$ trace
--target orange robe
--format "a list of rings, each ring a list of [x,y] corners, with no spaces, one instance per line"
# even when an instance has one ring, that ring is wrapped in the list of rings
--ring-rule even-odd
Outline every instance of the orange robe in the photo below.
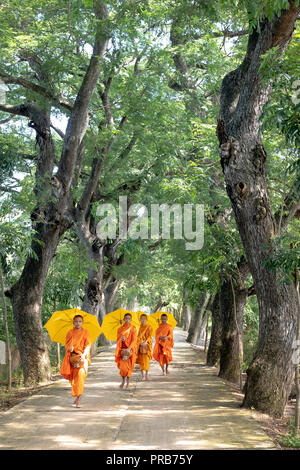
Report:
[[[136,350],[137,342],[137,331],[135,325],[128,325],[124,324],[118,328],[117,334],[117,338],[115,356],[115,361],[117,365],[120,370],[120,375],[123,377],[131,377],[135,365],[137,352]],[[126,360],[123,359],[121,355],[121,349],[126,349],[130,347],[132,353],[130,357]],[[125,342],[122,341],[122,336],[126,337],[125,338]]]
[[[152,357],[152,337],[153,331],[152,326],[146,323],[145,325],[141,325],[139,329],[139,331],[137,339],[137,358],[136,363],[140,365],[140,370],[144,370],[148,371],[149,369],[150,361]],[[145,342],[149,343],[148,344],[148,352],[144,354],[140,353],[139,350],[140,344]]]
[[[165,364],[169,364],[172,360],[172,351],[171,349],[174,345],[173,335],[173,331],[172,327],[168,324],[162,324],[162,322],[156,331],[155,342],[153,353],[154,359],[159,363],[161,367]],[[159,339],[160,336],[169,336],[169,339],[165,341]]]
[[[80,368],[72,366],[70,363],[70,347],[73,346],[73,350],[78,354],[82,354],[87,346],[91,346],[91,342],[89,332],[85,329],[78,330],[74,328],[67,333],[65,345],[66,353],[61,366],[60,372],[62,376],[66,379],[70,381],[72,388],[72,396],[76,397],[82,395],[85,381],[87,376],[88,369],[88,365],[91,364],[90,353],[87,360],[86,360],[80,364]]]

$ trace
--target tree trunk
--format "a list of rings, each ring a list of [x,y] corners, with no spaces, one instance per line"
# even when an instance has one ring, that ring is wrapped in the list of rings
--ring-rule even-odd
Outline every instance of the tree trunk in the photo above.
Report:
[[[210,295],[207,291],[201,298],[195,310],[190,326],[188,333],[188,336],[186,341],[191,343],[196,345],[200,337],[201,330],[204,325],[205,321],[205,313],[210,297]]]
[[[83,300],[82,310],[87,312],[96,316],[98,320],[100,325],[102,324],[104,317],[106,313],[105,300],[103,281],[103,271],[104,267],[103,252],[103,247],[99,254],[96,252],[93,253],[93,260],[95,263],[97,257],[98,268],[99,267],[97,272],[94,267],[90,267],[88,273],[88,278],[86,283],[84,301]],[[98,340],[98,344],[102,346],[110,344],[110,343],[102,333]],[[92,347],[91,353],[94,354],[96,350],[96,341]]]
[[[261,82],[259,69],[261,64],[262,55],[277,45],[277,56],[283,51],[290,40],[300,8],[291,1],[289,10],[282,10],[279,16],[275,16],[272,20],[263,19],[249,37],[247,52],[244,60],[240,67],[226,76],[223,80],[221,91],[221,105],[217,133],[219,139],[221,160],[226,186],[251,272],[253,277],[259,308],[260,319],[258,345],[255,356],[247,371],[247,379],[243,405],[277,416],[282,416],[292,383],[294,375],[292,364],[292,345],[295,338],[296,320],[296,298],[294,286],[282,283],[279,274],[270,272],[265,265],[265,260],[273,251],[271,243],[276,231],[267,190],[266,173],[266,155],[260,139],[259,128],[259,120],[263,106],[267,100],[270,87]]]
[[[23,270],[21,277],[13,287],[10,292],[15,322],[15,330],[24,376],[24,382],[25,386],[31,386],[41,382],[47,382],[50,378],[50,364],[47,347],[43,337],[41,314],[44,287],[49,266],[58,244],[59,237],[58,235],[59,231],[55,229],[48,233],[46,240],[39,236],[39,240],[44,242],[44,246],[33,241],[32,248],[36,252],[37,258],[28,258]]]
[[[0,265],[0,276],[1,290],[3,303],[4,317],[5,330],[6,342],[6,354],[7,358],[8,380],[8,389],[10,392],[12,385],[12,366],[11,351],[9,335],[8,320],[7,315],[7,311],[4,285],[4,281],[2,268]],[[1,258],[0,261],[1,263]]]
[[[73,209],[71,188],[79,150],[88,125],[88,108],[100,74],[101,61],[108,44],[108,34],[104,29],[102,21],[97,21],[93,53],[83,80],[78,92],[68,123],[64,139],[62,151],[56,175],[53,175],[54,163],[54,151],[50,128],[50,110],[39,110],[35,105],[29,104],[14,107],[15,113],[27,116],[30,120],[28,125],[36,130],[37,140],[39,147],[39,155],[36,173],[36,183],[34,191],[37,199],[37,205],[31,216],[36,233],[31,246],[37,257],[28,256],[20,278],[8,293],[12,303],[14,315],[16,336],[24,372],[24,381],[26,386],[50,379],[50,366],[47,348],[44,341],[42,333],[41,310],[44,286],[50,262],[55,253],[60,238],[63,234],[73,223],[69,213]],[[94,3],[94,15],[99,20],[104,20],[108,17],[106,5],[100,0]]]
[[[108,248],[104,244],[99,250],[96,244],[90,244],[88,250],[88,254],[90,261],[94,264],[89,269],[87,282],[86,284],[84,301],[82,308],[83,310],[96,316],[100,324],[102,324],[105,315],[113,310],[113,306],[116,295],[121,283],[121,280],[116,280],[110,273],[110,271],[114,265],[123,263],[124,258],[123,254],[120,258],[114,258],[115,251]],[[102,346],[111,344],[111,341],[107,340],[103,334],[101,334],[98,340],[98,344]],[[104,255],[107,259],[107,266],[105,266]],[[94,343],[94,347],[92,352],[94,352],[96,347],[96,343]],[[97,270],[95,269],[95,265],[97,265]]]
[[[169,303],[170,302],[163,301],[162,298],[160,298],[153,311],[153,313],[158,312],[156,311],[160,311],[160,309],[168,305]]]
[[[122,281],[122,280],[115,279],[114,277],[111,278],[106,288],[105,289],[105,298],[106,312],[108,313],[114,310],[114,304],[117,293],[121,285]]]
[[[204,303],[201,309],[200,315],[198,317],[193,337],[191,342],[196,345],[201,345],[201,338],[202,338],[206,323],[208,314],[207,311],[211,296],[211,294],[207,292],[205,296]]]
[[[211,334],[207,353],[206,364],[212,367],[217,365],[220,359],[220,354],[222,343],[222,325],[220,305],[220,294],[221,296],[220,289],[216,294],[211,308],[212,322]]]
[[[183,316],[183,327],[184,331],[188,331],[190,326],[191,320],[191,310],[189,305],[185,304],[183,306],[182,318]]]
[[[220,364],[219,377],[223,378],[234,383],[240,383],[240,377],[243,347],[242,340],[243,316],[244,309],[247,299],[247,289],[239,289],[238,286],[232,284],[231,279],[225,279],[221,287],[220,306],[222,321],[223,325],[222,332],[222,344],[220,354]]]
[[[204,346],[204,350],[205,354],[207,352],[207,348],[208,334],[208,329],[210,314],[208,314],[207,317],[205,332],[205,339]]]

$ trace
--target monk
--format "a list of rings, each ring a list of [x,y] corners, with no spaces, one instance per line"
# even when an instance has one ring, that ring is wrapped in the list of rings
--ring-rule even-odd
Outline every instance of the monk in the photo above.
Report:
[[[153,328],[147,322],[147,315],[143,313],[140,317],[141,324],[139,330],[137,340],[137,358],[136,363],[140,365],[141,375],[141,381],[149,380],[148,375],[150,363],[152,356],[152,342]],[[145,352],[143,354],[141,351],[141,346],[145,348]]]
[[[174,346],[173,333],[173,329],[171,325],[167,324],[167,315],[162,313],[161,318],[161,323],[157,330],[156,329],[155,344],[153,354],[154,359],[160,364],[162,371],[162,375],[169,374],[168,368],[169,364],[172,360],[172,352],[171,348]]]
[[[115,356],[115,361],[120,371],[120,374],[122,378],[122,382],[119,388],[123,389],[126,381],[126,389],[130,389],[130,378],[134,369],[136,358],[137,350],[136,352],[137,340],[137,331],[135,326],[131,324],[132,317],[130,313],[126,313],[124,317],[124,324],[118,328],[117,334],[117,338]],[[122,356],[121,350],[125,351],[126,355]]]
[[[73,320],[74,328],[67,333],[65,344],[66,353],[61,366],[60,373],[66,379],[70,381],[72,388],[72,396],[76,398],[74,402],[77,408],[81,408],[80,401],[83,393],[84,385],[88,371],[88,365],[91,364],[90,352],[91,344],[90,336],[88,330],[82,328],[83,322],[83,317],[80,315],[76,315]],[[81,356],[81,362],[73,366],[70,362],[70,358],[71,354],[77,354]]]

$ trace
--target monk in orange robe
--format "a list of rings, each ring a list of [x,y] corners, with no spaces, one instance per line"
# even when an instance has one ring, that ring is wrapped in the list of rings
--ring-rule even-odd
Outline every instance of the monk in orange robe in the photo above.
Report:
[[[115,356],[115,361],[120,371],[120,374],[122,378],[122,382],[119,388],[124,388],[125,380],[127,381],[126,385],[126,389],[129,389],[130,379],[135,366],[136,358],[137,350],[136,352],[137,340],[137,331],[135,326],[131,324],[132,317],[130,313],[126,313],[124,317],[124,324],[118,328],[117,334],[117,338]],[[122,356],[121,350],[125,351],[126,355]]]
[[[141,324],[139,330],[137,340],[137,358],[136,363],[140,365],[141,375],[141,380],[149,380],[148,375],[150,363],[152,356],[152,340],[153,330],[151,325],[147,324],[147,315],[143,313],[140,317]],[[141,353],[140,346],[144,347],[146,351],[145,353]]]
[[[66,379],[70,381],[72,388],[72,395],[75,399],[74,403],[77,408],[81,408],[80,400],[83,393],[84,385],[88,371],[88,365],[91,364],[90,354],[91,342],[88,330],[82,328],[83,318],[81,315],[76,315],[73,320],[74,328],[67,333],[65,345],[66,353],[61,366],[60,373]],[[72,365],[70,362],[71,353],[81,355],[81,364]]]
[[[161,323],[157,330],[156,329],[155,344],[153,354],[154,359],[159,363],[162,369],[162,375],[169,374],[168,368],[169,364],[172,360],[172,352],[171,348],[174,346],[173,333],[173,329],[171,325],[167,324],[167,315],[162,314],[161,319]]]

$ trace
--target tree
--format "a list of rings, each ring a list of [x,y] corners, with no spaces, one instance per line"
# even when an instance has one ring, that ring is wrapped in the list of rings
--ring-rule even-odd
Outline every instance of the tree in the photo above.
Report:
[[[41,51],[21,50],[21,59],[27,62],[37,78],[37,83],[28,83],[27,78],[6,76],[5,83],[16,83],[43,94],[56,104],[69,109],[70,115],[56,174],[53,174],[55,157],[50,125],[50,111],[51,107],[30,102],[14,105],[1,104],[0,109],[5,112],[28,118],[30,127],[34,128],[39,149],[36,176],[35,193],[37,204],[31,216],[35,237],[32,242],[32,249],[37,257],[28,257],[20,277],[7,293],[11,300],[14,313],[16,335],[24,372],[25,386],[48,380],[50,372],[47,349],[42,336],[41,309],[44,286],[50,262],[54,254],[61,236],[71,226],[67,215],[70,208],[70,190],[78,156],[88,123],[88,109],[100,72],[103,56],[108,45],[107,14],[106,5],[101,1],[93,1],[94,17],[97,21],[94,31],[95,36],[93,52],[72,106],[52,92],[45,68],[50,64],[41,62],[39,55]],[[31,33],[37,21],[34,12],[28,19],[27,25],[21,24],[20,29],[27,34]],[[31,4],[28,11],[33,12]]]
[[[220,114],[217,131],[220,144],[220,156],[228,195],[230,199],[249,265],[253,278],[260,311],[259,340],[255,356],[247,371],[246,393],[243,404],[277,416],[282,415],[289,393],[293,378],[293,370],[291,360],[293,342],[295,337],[296,312],[296,299],[294,287],[286,284],[279,284],[277,273],[271,273],[266,267],[264,261],[270,249],[270,243],[276,232],[276,228],[267,189],[266,174],[266,155],[259,132],[259,119],[263,106],[267,100],[270,88],[269,83],[262,80],[260,69],[263,55],[271,51],[273,60],[281,55],[291,39],[300,7],[291,1],[286,5],[284,1],[278,10],[264,14],[250,32],[246,55],[241,65],[235,70],[226,75],[222,82]],[[288,8],[282,9],[284,3]]]

